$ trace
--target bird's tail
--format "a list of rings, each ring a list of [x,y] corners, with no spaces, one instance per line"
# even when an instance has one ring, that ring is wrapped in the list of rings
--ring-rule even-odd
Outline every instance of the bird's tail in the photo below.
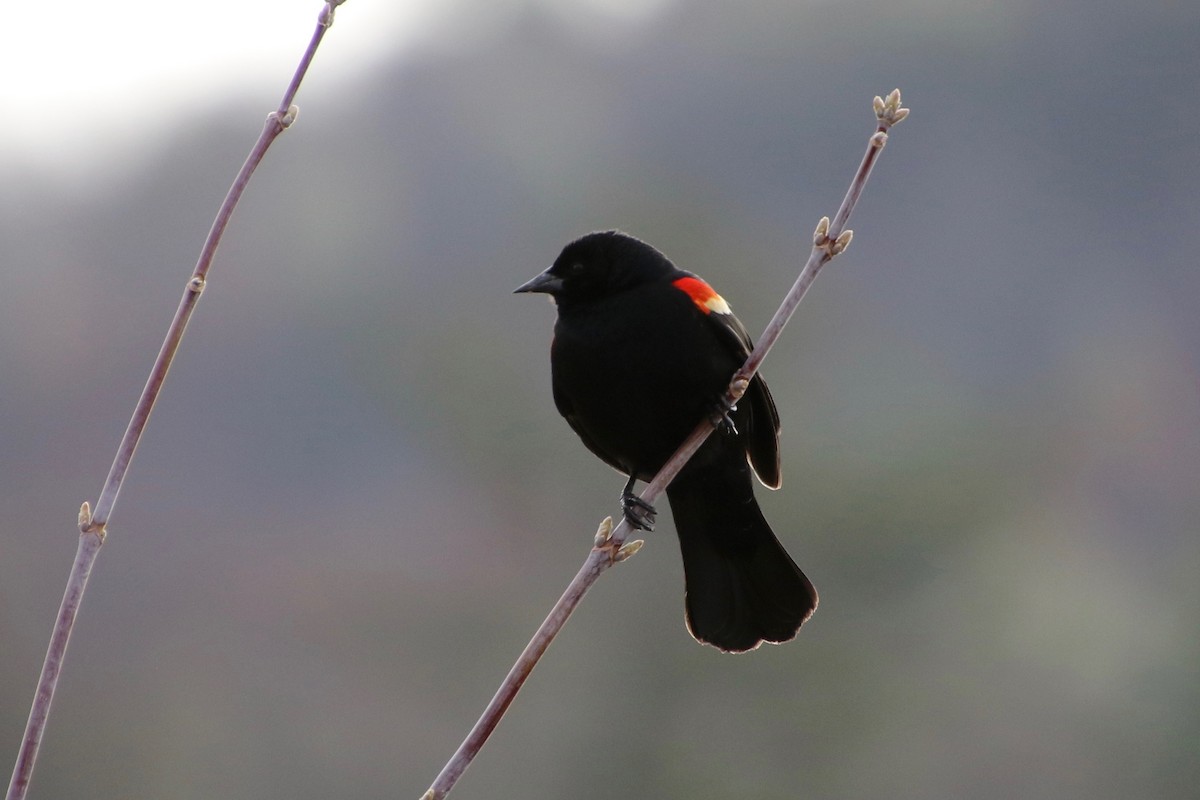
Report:
[[[777,643],[791,640],[817,607],[818,593],[773,534],[755,500],[749,467],[742,458],[730,463],[711,463],[694,470],[686,470],[666,489],[680,541],[685,575],[687,626],[694,638],[728,652],[742,652],[756,648],[763,641]]]

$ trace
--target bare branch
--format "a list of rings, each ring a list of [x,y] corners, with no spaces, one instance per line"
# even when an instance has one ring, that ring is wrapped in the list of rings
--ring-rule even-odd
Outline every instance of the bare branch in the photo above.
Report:
[[[480,718],[425,794],[420,800],[442,800],[452,789],[491,734],[538,661],[587,591],[603,571],[633,555],[643,545],[641,540],[626,542],[633,529],[625,518],[614,528],[610,517],[600,524],[593,548],[579,571],[521,654]],[[900,93],[897,88],[885,98],[876,97],[873,102],[879,126],[870,138],[863,159],[833,220],[822,218],[815,231],[813,249],[798,277],[745,363],[733,376],[726,394],[730,404],[737,403],[748,387],[749,383],[823,266],[847,249],[853,234],[845,228],[879,154],[886,142],[889,129],[907,116],[908,110],[900,106]],[[641,499],[652,505],[714,429],[713,422],[704,419],[640,494]]]
[[[269,114],[263,130],[228,192],[216,216],[184,293],[119,446],[94,511],[85,501],[79,515],[80,541],[45,659],[29,717],[7,793],[7,800],[22,800],[27,792],[72,630],[93,565],[106,536],[106,527],[131,462],[187,325],[206,284],[208,270],[229,221],[252,175],[274,139],[294,122],[298,110],[293,103],[300,84],[326,31],[333,22],[334,8],[346,0],[329,0],[319,14],[317,26],[277,110]]]

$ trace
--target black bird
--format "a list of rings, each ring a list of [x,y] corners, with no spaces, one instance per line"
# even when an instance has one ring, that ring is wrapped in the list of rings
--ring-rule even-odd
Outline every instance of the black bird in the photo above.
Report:
[[[722,401],[729,381],[751,351],[751,339],[724,299],[699,277],[677,267],[654,247],[616,230],[588,234],[566,246],[550,268],[515,290],[550,294],[558,310],[551,350],[552,386],[556,407],[590,450],[629,479],[622,496],[626,516],[635,526],[650,529],[655,512],[632,493],[635,480],[649,481],[704,416],[726,418],[666,490],[682,551],[686,588],[686,620],[695,639],[732,653],[754,649],[763,641],[777,643],[791,640],[819,602],[815,589],[775,537],[754,498],[751,471],[770,489],[780,486],[777,410],[764,380],[757,374],[736,408],[726,410]]]

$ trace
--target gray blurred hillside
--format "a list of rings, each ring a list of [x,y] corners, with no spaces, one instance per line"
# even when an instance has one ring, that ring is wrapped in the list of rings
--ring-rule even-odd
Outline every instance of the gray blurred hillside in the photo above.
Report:
[[[821,608],[796,642],[733,659],[692,643],[682,625],[682,577],[669,514],[638,557],[601,579],[454,796],[534,798],[1192,798],[1200,781],[1200,315],[1200,171],[1193,153],[1200,11],[1191,4],[901,3],[676,3],[641,28],[530,4],[456,47],[445,41],[408,53],[358,87],[322,85],[318,57],[298,125],[274,145],[242,204],[118,505],[74,639],[31,797],[417,797],[435,776],[586,553],[597,520],[615,512],[622,479],[586,452],[552,408],[547,357],[554,308],[510,290],[549,264],[566,240],[594,228],[624,227],[714,283],[753,332],[762,328],[803,261],[816,219],[835,210],[872,126],[870,99],[899,85],[914,114],[895,133],[853,222],[854,246],[822,275],[764,368],[784,419],[784,489],[761,495],[768,518],[821,591]],[[69,188],[0,158],[0,709],[0,753],[14,756],[74,547],[75,509],[96,494],[218,203],[283,86],[194,119],[102,184]],[[370,5],[348,4],[337,25],[370,24]]]

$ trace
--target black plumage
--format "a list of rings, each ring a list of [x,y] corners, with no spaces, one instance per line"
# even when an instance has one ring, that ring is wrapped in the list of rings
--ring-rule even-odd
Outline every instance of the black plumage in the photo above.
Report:
[[[556,407],[591,451],[631,479],[649,481],[703,417],[715,414],[731,377],[749,355],[751,340],[724,300],[696,275],[677,268],[655,248],[621,232],[590,233],[566,246],[551,268],[516,290],[551,294],[558,308],[551,354],[553,393]],[[765,642],[789,641],[817,606],[817,592],[773,534],[754,497],[752,470],[768,488],[780,486],[778,413],[765,381],[758,374],[735,409],[728,411],[729,424],[719,426],[666,490],[682,551],[685,575],[687,624],[694,637],[725,651],[742,652]],[[635,501],[626,501],[626,515],[636,524],[649,522]]]

